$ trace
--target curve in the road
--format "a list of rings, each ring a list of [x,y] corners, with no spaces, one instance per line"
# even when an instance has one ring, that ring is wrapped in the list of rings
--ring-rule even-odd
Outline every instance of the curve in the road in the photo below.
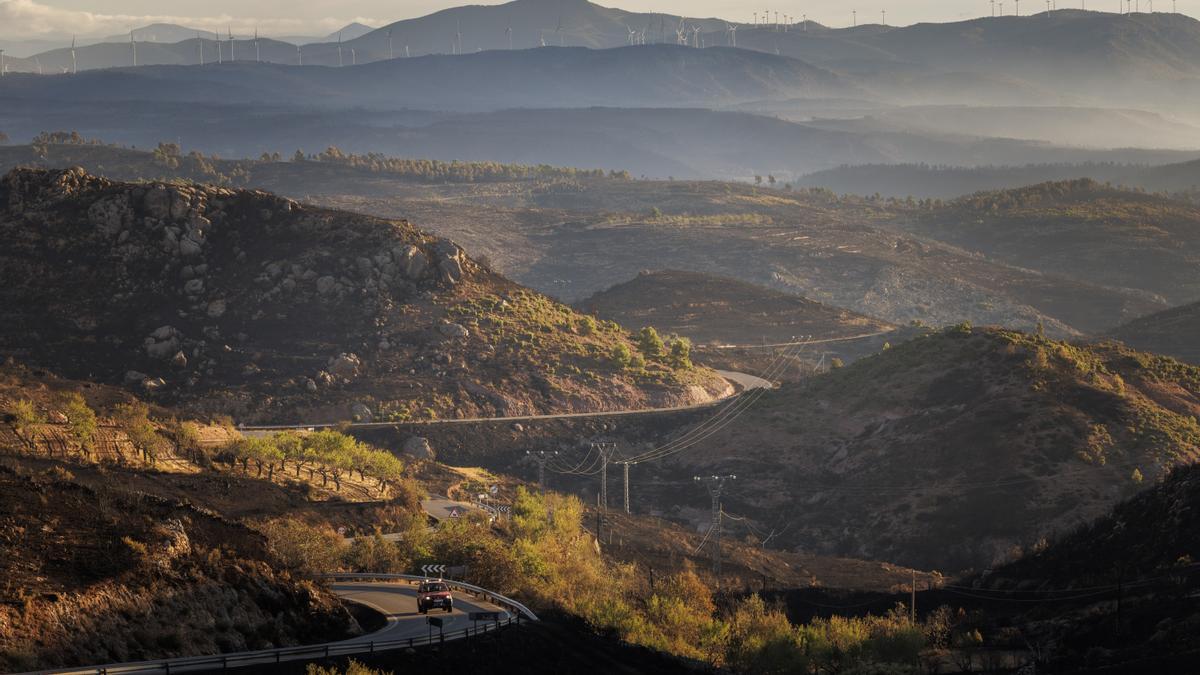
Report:
[[[205,672],[232,667],[264,666],[289,661],[300,661],[337,655],[352,655],[364,652],[369,645],[376,652],[376,645],[386,645],[411,640],[418,645],[432,637],[436,639],[444,632],[446,641],[465,638],[464,629],[488,630],[499,624],[476,624],[470,620],[470,611],[499,612],[500,624],[513,618],[513,614],[498,605],[478,599],[459,591],[453,591],[454,607],[452,613],[434,612],[429,615],[441,617],[445,624],[439,629],[431,629],[427,615],[420,614],[417,608],[417,588],[406,582],[344,581],[331,583],[330,588],[343,599],[365,605],[384,615],[388,623],[378,631],[342,641],[290,648],[115,664],[37,672],[61,675],[92,675],[103,673],[107,675],[160,673]]]
[[[467,418],[452,418],[432,420],[414,420],[402,422],[362,422],[350,423],[348,427],[360,429],[377,429],[407,426],[430,426],[466,424],[527,422],[553,420],[642,415],[689,411],[713,407],[733,397],[754,389],[773,388],[775,384],[762,378],[744,373],[717,370],[716,373],[737,386],[732,394],[701,403],[666,407],[611,411]],[[336,423],[318,423],[312,424],[254,425],[239,425],[238,430],[244,433],[333,428],[340,425]]]
[[[425,637],[431,634],[437,637],[439,629],[431,628],[427,622],[427,616],[420,613],[417,607],[417,588],[408,584],[384,582],[338,582],[330,585],[331,589],[343,599],[365,605],[383,614],[387,620],[387,625],[379,631],[346,641],[348,643],[376,642]],[[468,595],[456,592],[453,596],[453,612],[447,613],[440,610],[430,612],[429,616],[444,618],[443,633],[451,633],[474,627],[469,618],[469,612],[499,612],[502,620],[508,618],[509,613],[501,607],[473,598]]]

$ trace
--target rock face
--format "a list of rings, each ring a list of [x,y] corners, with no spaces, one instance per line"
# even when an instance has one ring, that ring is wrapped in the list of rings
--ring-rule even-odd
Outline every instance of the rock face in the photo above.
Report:
[[[408,439],[404,444],[402,448],[402,452],[407,455],[416,459],[427,460],[434,460],[436,456],[428,440],[422,437],[414,436]]]

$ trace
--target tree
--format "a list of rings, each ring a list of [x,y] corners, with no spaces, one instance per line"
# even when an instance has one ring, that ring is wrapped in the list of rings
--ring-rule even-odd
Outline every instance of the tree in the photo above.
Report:
[[[9,136],[5,133],[1,131],[0,132],[0,144],[5,144],[10,140]]]
[[[166,425],[163,431],[167,438],[172,444],[177,455],[187,457],[188,461],[197,462],[201,454],[200,441],[200,426],[194,422],[188,421],[181,422],[176,418],[172,418]]]
[[[70,392],[62,395],[61,402],[67,421],[67,428],[69,436],[77,443],[85,456],[90,456],[94,448],[95,439],[98,428],[96,415],[79,392]]]
[[[763,180],[762,176],[760,175],[756,175],[755,174],[754,179],[756,185],[761,185]]]
[[[655,329],[650,326],[646,326],[640,332],[638,338],[638,344],[639,350],[648,361],[661,359],[664,354],[665,348],[663,341]]]
[[[118,404],[114,412],[114,417],[119,427],[126,435],[130,442],[141,455],[144,462],[153,466],[157,458],[158,445],[160,440],[153,424],[149,418],[149,408],[145,403],[139,402]]]
[[[25,444],[31,454],[36,452],[36,440],[35,435],[37,427],[46,423],[46,419],[37,409],[32,401],[23,399],[13,403],[8,412],[11,418],[11,424],[15,433]]]
[[[670,349],[669,362],[673,368],[681,370],[687,370],[693,367],[690,356],[692,345],[689,339],[685,337],[676,337],[671,343]]]

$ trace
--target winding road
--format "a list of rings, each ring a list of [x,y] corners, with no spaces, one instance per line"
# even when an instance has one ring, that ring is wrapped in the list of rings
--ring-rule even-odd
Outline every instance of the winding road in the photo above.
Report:
[[[243,667],[293,661],[309,661],[329,655],[357,654],[379,645],[410,640],[424,641],[444,633],[446,641],[465,638],[464,629],[488,630],[494,627],[494,623],[477,623],[470,620],[470,612],[498,612],[501,623],[513,617],[511,613],[498,605],[475,598],[464,592],[454,591],[454,610],[448,614],[438,610],[422,616],[417,609],[417,586],[406,582],[364,581],[341,581],[330,584],[331,590],[345,600],[365,605],[384,615],[388,623],[380,630],[343,641],[278,650],[267,650],[217,656],[205,656],[94,666],[38,672],[65,675],[145,673],[209,672],[223,668],[223,658],[232,667]],[[444,622],[440,628],[432,626],[427,621],[428,617],[440,618]]]
[[[701,409],[717,405],[733,397],[754,389],[771,389],[777,386],[773,382],[750,374],[731,371],[715,370],[717,374],[736,386],[733,394],[700,403],[678,406],[627,410],[493,417],[453,418],[429,420],[416,420],[401,422],[357,422],[348,424],[350,428],[363,429],[376,429],[409,426],[429,426],[495,423],[529,422],[533,421],[628,416],[667,413]],[[338,423],[319,423],[315,424],[250,425],[239,425],[239,431],[250,436],[279,431],[323,429],[337,427]]]

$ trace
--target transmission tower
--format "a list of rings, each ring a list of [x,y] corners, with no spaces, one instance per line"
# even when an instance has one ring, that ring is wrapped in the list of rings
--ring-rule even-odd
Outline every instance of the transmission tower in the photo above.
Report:
[[[536,452],[526,451],[526,454],[537,464],[538,470],[538,483],[540,492],[544,494],[546,489],[545,476],[545,466],[554,456],[558,455],[558,451],[548,452],[542,450]]]
[[[712,548],[713,566],[713,572],[716,577],[718,587],[720,583],[721,565],[721,543],[722,513],[720,499],[727,481],[736,479],[735,475],[714,476],[702,477],[698,476],[694,477],[694,481],[705,485],[710,495],[712,507],[712,521],[710,529],[710,536],[716,537]]]

